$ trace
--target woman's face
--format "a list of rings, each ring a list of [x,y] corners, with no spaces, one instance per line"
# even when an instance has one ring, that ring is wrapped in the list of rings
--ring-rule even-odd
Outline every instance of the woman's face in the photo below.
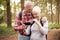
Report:
[[[40,14],[38,13],[32,13],[34,17],[34,18],[39,19],[40,18]]]

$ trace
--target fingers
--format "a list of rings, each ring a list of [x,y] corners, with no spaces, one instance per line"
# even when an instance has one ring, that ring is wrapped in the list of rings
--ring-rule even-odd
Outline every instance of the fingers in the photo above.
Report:
[[[28,27],[24,24],[22,25],[23,29],[26,29]]]
[[[37,19],[33,19],[33,21],[37,21]]]
[[[27,27],[24,23],[23,25],[21,25],[20,24],[19,29],[25,29]]]

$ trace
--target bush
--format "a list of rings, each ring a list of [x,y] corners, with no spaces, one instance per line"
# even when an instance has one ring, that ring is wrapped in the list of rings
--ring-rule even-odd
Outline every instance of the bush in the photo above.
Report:
[[[60,24],[49,24],[49,29],[55,29],[53,28],[58,29],[60,28]]]
[[[12,28],[8,28],[4,25],[6,24],[0,24],[0,35],[8,35],[15,34],[13,26]]]

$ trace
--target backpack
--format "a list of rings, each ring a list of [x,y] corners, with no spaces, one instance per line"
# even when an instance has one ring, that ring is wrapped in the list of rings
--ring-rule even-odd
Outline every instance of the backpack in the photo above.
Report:
[[[19,18],[20,18],[20,20],[22,20],[22,12],[19,13]],[[40,22],[42,26],[43,26],[42,20],[40,19]],[[30,27],[35,23],[33,22],[31,25],[29,22],[28,24],[30,24]],[[31,31],[30,31],[30,34],[29,35],[26,35],[24,34],[26,36],[29,36],[30,37],[31,34]],[[34,19],[34,17],[31,12],[31,14]],[[47,35],[46,35],[46,40],[47,40]],[[31,30],[31,29],[30,30]]]

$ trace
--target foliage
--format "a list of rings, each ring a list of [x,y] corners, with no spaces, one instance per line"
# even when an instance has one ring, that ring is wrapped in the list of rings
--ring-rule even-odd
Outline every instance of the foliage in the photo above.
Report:
[[[0,23],[0,35],[10,35],[15,34],[13,26],[12,28],[8,28],[7,29],[6,24],[2,23],[1,25]]]
[[[3,12],[2,14],[3,10],[0,9],[0,23],[4,22],[3,21]]]
[[[53,28],[58,29],[60,28],[60,24],[54,23],[56,24],[49,24],[49,29],[55,29]]]
[[[3,6],[5,10],[6,5],[6,1],[4,0],[0,0],[0,25],[3,21],[3,12],[4,12],[2,8],[1,7]]]
[[[6,1],[4,0],[0,0],[0,5],[6,6]]]

